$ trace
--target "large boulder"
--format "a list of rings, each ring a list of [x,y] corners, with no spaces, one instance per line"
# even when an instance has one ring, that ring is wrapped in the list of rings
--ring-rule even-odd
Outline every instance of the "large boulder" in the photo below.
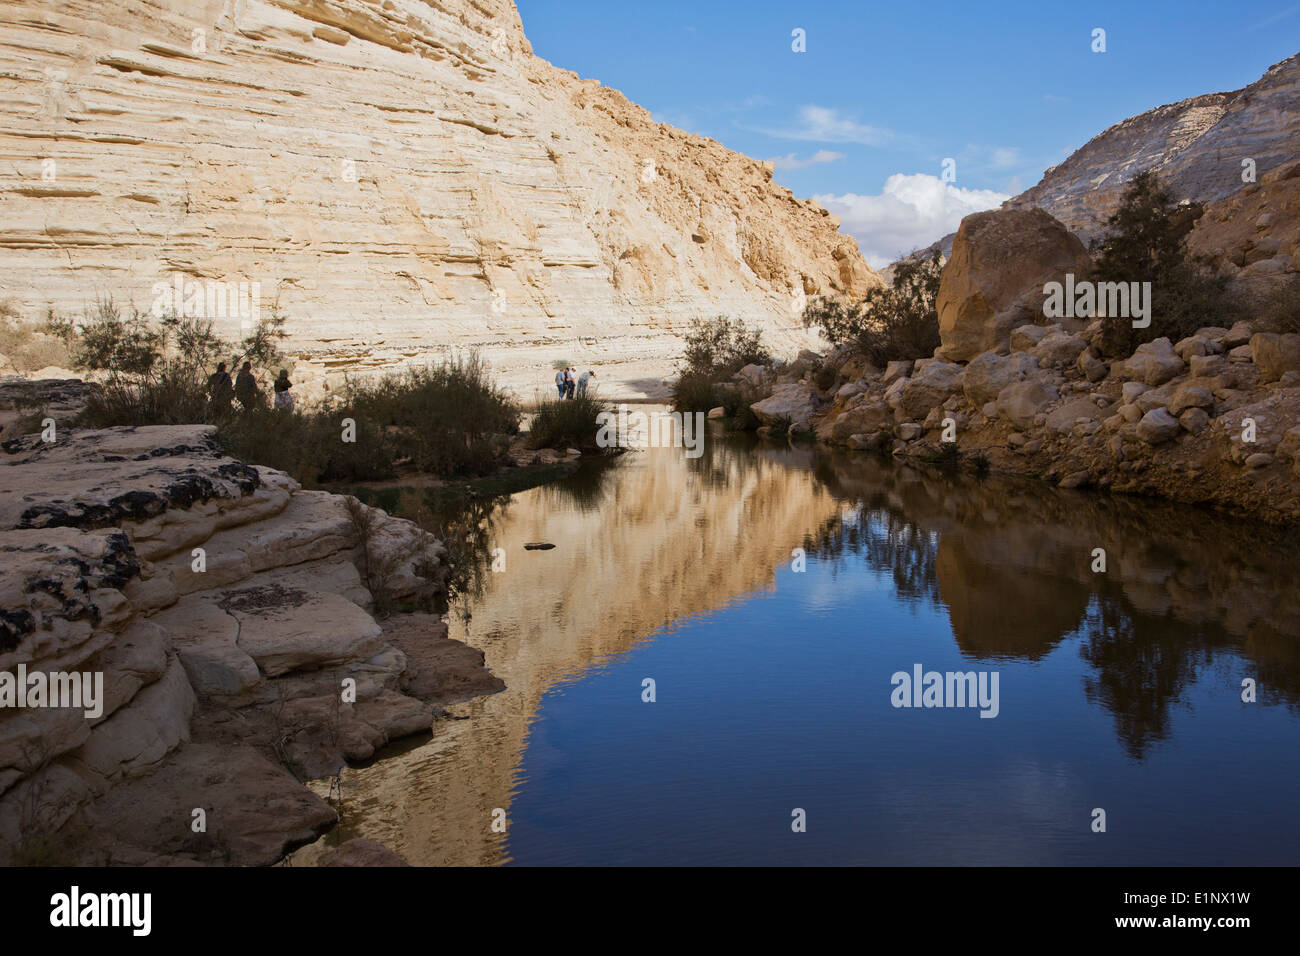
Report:
[[[1139,345],[1131,357],[1113,367],[1112,372],[1122,378],[1127,378],[1153,386],[1159,386],[1185,371],[1186,363],[1175,353],[1173,345],[1167,337],[1162,337]]]
[[[1081,241],[1047,212],[1036,208],[1027,210],[997,210],[969,215],[962,222],[953,243],[952,255],[943,271],[937,301],[942,357],[952,361],[969,361],[985,350],[1008,351],[1011,331],[1042,316],[1043,288],[1047,282],[1062,281],[1068,272],[1080,278],[1089,271],[1092,263]]]
[[[811,386],[795,383],[777,386],[772,395],[751,405],[751,409],[764,425],[774,425],[783,419],[793,425],[801,423],[807,425],[818,410],[818,401],[816,391]]]
[[[1022,381],[1031,376],[1038,368],[1038,360],[1035,356],[1022,352],[1014,352],[1006,357],[993,352],[986,352],[973,359],[967,366],[963,381],[964,394],[973,404],[980,405],[995,400],[1003,388],[1012,383]]]
[[[1250,346],[1254,362],[1260,371],[1260,381],[1266,383],[1280,380],[1286,372],[1300,370],[1300,334],[1255,333],[1250,340]]]
[[[1033,425],[1036,417],[1049,404],[1057,398],[1058,394],[1056,387],[1045,385],[1037,381],[1030,380],[1010,384],[1003,388],[997,399],[997,409],[1000,418],[1021,429],[1027,429]]]
[[[870,398],[848,409],[833,418],[829,416],[817,428],[817,435],[825,441],[844,443],[854,435],[861,434],[871,435],[883,429],[892,427],[894,422],[891,410],[881,398]]]
[[[933,409],[942,405],[956,391],[960,389],[964,368],[954,363],[936,360],[928,363],[915,375],[905,380],[893,404],[904,421],[923,419]]]
[[[1179,420],[1172,415],[1166,408],[1156,408],[1146,413],[1137,425],[1137,434],[1141,439],[1149,444],[1155,445],[1164,443],[1176,438],[1182,429]]]

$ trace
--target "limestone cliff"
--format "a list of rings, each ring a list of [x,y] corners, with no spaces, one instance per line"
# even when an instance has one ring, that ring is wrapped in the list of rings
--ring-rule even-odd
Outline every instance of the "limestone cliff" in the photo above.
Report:
[[[533,55],[512,0],[197,0],[182,5],[123,0],[33,0],[0,7],[0,216],[0,295],[30,319],[50,308],[75,315],[106,293],[149,310],[167,282],[259,282],[262,313],[276,306],[289,317],[293,346],[325,369],[413,357],[441,347],[483,347],[499,368],[547,366],[554,357],[586,362],[667,358],[679,351],[672,333],[694,317],[726,313],[760,323],[776,346],[789,350],[807,341],[797,315],[804,296],[833,291],[860,292],[877,280],[833,216],[771,181],[772,167],[666,125],[595,80],[584,80]],[[241,317],[228,308],[217,330],[237,335]]]
[[[1115,208],[1127,182],[1139,171],[1155,170],[1179,198],[1202,202],[1222,199],[1296,156],[1300,142],[1300,58],[1298,54],[1273,66],[1257,81],[1237,91],[1199,96],[1153,109],[1125,120],[1100,133],[1058,166],[1048,169],[1038,184],[1003,205],[1012,208],[1042,207],[1086,240],[1098,234],[1106,217]],[[1243,180],[1245,160],[1253,161],[1253,180]]]

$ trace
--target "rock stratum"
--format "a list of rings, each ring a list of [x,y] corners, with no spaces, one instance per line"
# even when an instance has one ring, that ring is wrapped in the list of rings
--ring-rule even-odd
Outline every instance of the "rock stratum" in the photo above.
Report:
[[[0,672],[9,681],[28,675],[102,675],[98,706],[41,706],[7,698],[0,710],[0,864],[269,864],[336,824],[337,810],[300,782],[336,775],[347,761],[366,760],[391,739],[432,730],[440,705],[499,690],[502,683],[482,669],[483,654],[446,637],[446,625],[435,615],[417,613],[378,620],[370,613],[376,601],[445,594],[446,551],[416,526],[339,495],[303,490],[284,474],[226,458],[208,426],[158,426],[62,432],[50,443],[35,435],[3,442],[0,475]]]
[[[539,388],[554,358],[596,363],[653,359],[661,374],[680,348],[675,334],[693,318],[725,313],[760,324],[776,347],[792,350],[808,342],[798,316],[806,295],[859,293],[878,281],[834,216],[771,181],[772,167],[661,123],[618,93],[534,56],[511,0],[199,0],[181,6],[114,0],[41,0],[0,6],[0,216],[0,291],[26,319],[42,318],[47,308],[75,316],[106,294],[148,310],[157,299],[156,282],[258,282],[262,313],[276,307],[290,318],[291,347],[306,359],[298,374],[393,363],[441,349],[478,347],[505,374],[539,365]],[[238,334],[241,317],[228,315],[216,322],[219,333]]]
[[[1206,202],[1224,199],[1300,154],[1300,58],[1299,54],[1272,66],[1259,80],[1239,90],[1193,97],[1133,116],[1103,131],[1057,166],[1048,169],[1039,183],[1005,203],[1003,208],[1022,209],[1037,207],[1045,210],[1086,241],[1100,234],[1106,218],[1118,205],[1126,184],[1139,172],[1154,170],[1179,199]],[[1254,161],[1251,178],[1243,179],[1245,160]]]

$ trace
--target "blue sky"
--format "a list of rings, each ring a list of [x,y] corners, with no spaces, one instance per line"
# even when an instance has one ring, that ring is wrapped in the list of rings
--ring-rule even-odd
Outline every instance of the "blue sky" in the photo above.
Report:
[[[516,0],[536,55],[620,90],[659,119],[778,165],[777,179],[800,196],[815,196],[842,218],[875,266],[953,230],[963,214],[992,206],[1038,181],[1044,171],[1113,123],[1163,103],[1248,85],[1271,65],[1300,51],[1300,2],[1135,1],[1120,3],[1010,2],[996,3],[731,0],[613,0]],[[1092,52],[1093,29],[1105,29],[1106,52]],[[794,29],[806,31],[806,53],[792,52]],[[941,179],[946,158],[955,160],[955,181]]]

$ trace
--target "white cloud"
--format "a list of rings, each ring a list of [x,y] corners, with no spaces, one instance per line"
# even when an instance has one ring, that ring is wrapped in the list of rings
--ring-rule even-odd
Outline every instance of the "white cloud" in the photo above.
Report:
[[[856,143],[873,146],[880,145],[894,138],[893,131],[864,124],[840,115],[838,110],[809,104],[799,110],[799,126],[785,129],[757,128],[751,130],[776,138],[805,141]]]
[[[843,229],[857,239],[864,256],[872,267],[881,268],[919,247],[923,247],[956,230],[962,218],[969,214],[998,207],[1009,195],[990,190],[962,189],[929,174],[899,174],[888,177],[880,195],[832,194],[815,195],[814,199],[841,219]]]
[[[783,156],[769,158],[777,171],[783,171],[796,170],[816,165],[834,162],[845,158],[845,154],[828,150],[820,150],[806,159],[799,159],[794,152]]]

